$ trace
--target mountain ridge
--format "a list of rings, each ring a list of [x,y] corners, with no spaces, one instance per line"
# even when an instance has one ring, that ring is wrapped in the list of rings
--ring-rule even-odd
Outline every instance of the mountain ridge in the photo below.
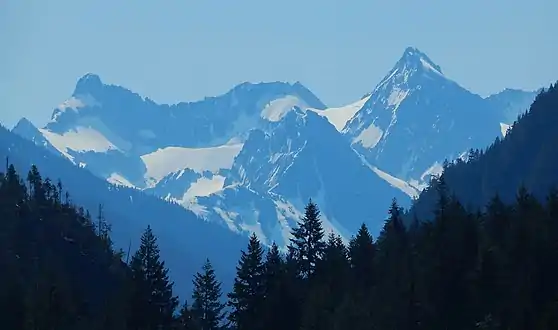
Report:
[[[180,102],[172,105],[158,104],[123,87],[105,84],[97,74],[87,74],[80,78],[71,97],[53,112],[53,120],[37,133],[27,125],[16,125],[15,132],[56,153],[60,153],[77,165],[114,184],[133,187],[180,204],[207,221],[216,221],[236,232],[259,230],[265,243],[277,239],[288,242],[277,230],[284,232],[298,218],[307,198],[319,199],[326,219],[332,218],[331,227],[346,238],[354,233],[357,223],[366,221],[379,231],[391,198],[396,196],[405,207],[423,188],[430,175],[438,173],[444,158],[456,159],[471,147],[486,145],[501,133],[501,116],[482,114],[491,110],[496,114],[504,104],[510,113],[516,110],[505,93],[491,109],[483,98],[464,89],[443,75],[442,69],[417,48],[408,47],[394,66],[369,94],[355,102],[341,107],[329,108],[299,82],[241,83],[222,95],[191,102]],[[348,212],[340,206],[344,196],[335,191],[344,186],[344,195],[356,194],[354,199],[366,205],[366,200],[374,199],[373,212],[364,210],[339,218]],[[473,133],[471,127],[480,128],[491,127],[481,134]],[[440,142],[440,138],[450,133],[458,137]],[[376,141],[363,145],[363,134]],[[455,107],[464,100],[469,100],[469,106]],[[258,205],[264,212],[243,205]],[[254,165],[251,172],[239,173]],[[300,124],[309,118],[311,125]],[[322,179],[319,170],[328,172]],[[462,98],[452,101],[456,93]],[[459,134],[453,129],[458,122]],[[284,227],[270,225],[275,221]],[[330,187],[320,193],[322,186]],[[308,192],[300,194],[296,189]]]

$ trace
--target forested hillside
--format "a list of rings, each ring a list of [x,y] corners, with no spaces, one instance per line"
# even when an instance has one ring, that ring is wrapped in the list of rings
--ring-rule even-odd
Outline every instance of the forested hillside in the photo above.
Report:
[[[139,249],[129,259],[129,266],[119,259],[125,254],[112,251],[110,239],[110,228],[102,216],[92,219],[89,213],[72,205],[61,185],[42,178],[34,166],[23,182],[11,165],[0,181],[0,248],[1,279],[0,283],[1,323],[4,329],[208,329],[441,329],[556,329],[558,325],[558,265],[558,194],[550,193],[544,206],[524,189],[520,190],[511,205],[507,206],[497,198],[493,199],[484,213],[467,211],[459,201],[451,196],[443,182],[437,186],[438,197],[434,218],[429,222],[415,222],[408,230],[403,224],[403,211],[394,200],[381,235],[374,241],[364,224],[347,247],[338,235],[325,236],[317,205],[309,202],[304,216],[296,227],[287,253],[283,254],[274,246],[266,252],[254,234],[240,257],[232,291],[225,296],[209,259],[193,280],[194,288],[191,297],[175,297],[164,261],[160,258],[157,240],[149,226],[144,232]]]
[[[90,213],[69,203],[70,197],[61,184],[42,179],[36,167],[32,168],[23,182],[12,164],[0,178],[0,273],[1,328],[6,329],[101,329],[117,329],[125,324],[118,306],[123,306],[129,275],[129,270],[112,248],[109,235],[109,228],[101,213],[99,219],[93,219]]]
[[[55,181],[62,180],[65,190],[70,192],[72,202],[89,210],[95,218],[99,204],[103,204],[103,211],[112,228],[112,234],[115,247],[127,250],[131,243],[133,251],[138,247],[140,234],[150,224],[154,233],[160,237],[159,243],[168,266],[172,268],[170,277],[177,282],[176,290],[182,294],[192,290],[191,281],[177,281],[182,278],[194,276],[191,264],[201,266],[207,256],[211,259],[216,269],[226,279],[231,278],[234,273],[234,264],[235,252],[247,243],[248,239],[218,224],[200,220],[191,212],[178,205],[166,201],[133,188],[115,186],[95,176],[86,169],[75,166],[69,161],[46,150],[0,126],[0,158],[3,164],[7,158],[18,171],[25,174],[34,163],[39,168],[42,175]],[[215,242],[206,238],[211,237],[222,246],[222,250],[214,249]],[[225,282],[224,286],[230,287],[231,283]],[[204,250],[204,256],[198,252]]]
[[[527,112],[519,117],[503,139],[498,139],[489,147],[485,150],[471,150],[467,161],[458,160],[454,163],[448,164],[439,180],[434,180],[429,188],[422,192],[419,199],[415,202],[411,213],[421,219],[426,219],[432,215],[431,211],[437,198],[436,186],[439,181],[443,180],[460,201],[473,209],[484,206],[496,193],[505,202],[512,202],[518,189],[522,185],[537,198],[542,201],[548,193],[550,188],[555,187],[558,183],[558,153],[556,147],[558,136],[558,85],[554,84],[539,94]]]

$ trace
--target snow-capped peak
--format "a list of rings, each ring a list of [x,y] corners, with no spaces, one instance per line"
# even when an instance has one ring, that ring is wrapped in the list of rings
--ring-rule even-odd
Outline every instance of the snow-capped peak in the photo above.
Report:
[[[413,47],[407,47],[404,52],[401,58],[397,63],[396,67],[404,67],[408,69],[412,68],[415,69],[420,69],[429,70],[439,74],[443,75],[443,73],[440,66],[434,63],[426,54],[422,52],[418,49]]]
[[[407,85],[417,85],[409,82],[413,77],[418,76],[429,78],[436,78],[443,77],[445,80],[441,67],[433,62],[427,55],[416,48],[412,47],[407,47],[398,61],[385,77],[384,77],[371,94],[383,89],[388,85],[396,86]]]

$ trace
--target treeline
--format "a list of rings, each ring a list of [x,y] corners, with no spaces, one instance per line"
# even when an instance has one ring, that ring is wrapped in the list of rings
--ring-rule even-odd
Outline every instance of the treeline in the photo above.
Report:
[[[197,329],[203,330],[224,329],[254,330],[317,329],[406,329],[444,330],[475,329],[558,329],[558,193],[551,192],[542,204],[524,189],[519,190],[513,203],[505,204],[496,197],[486,206],[486,212],[470,212],[451,194],[443,180],[437,180],[438,198],[433,217],[429,222],[414,221],[409,227],[403,224],[403,211],[394,200],[382,233],[374,240],[364,224],[347,245],[340,236],[324,233],[317,205],[311,202],[306,207],[304,216],[293,230],[291,242],[284,252],[274,245],[267,250],[253,234],[245,250],[241,251],[233,290],[225,295],[209,260],[194,278],[194,290],[187,302],[176,297],[164,263],[160,257],[156,238],[149,227],[143,235],[139,249],[128,259],[122,251],[114,251],[110,238],[110,229],[100,209],[95,219],[86,211],[75,207],[61,185],[42,178],[34,166],[24,181],[11,165],[0,177],[0,325],[3,329],[63,330],[67,329],[172,330]]]

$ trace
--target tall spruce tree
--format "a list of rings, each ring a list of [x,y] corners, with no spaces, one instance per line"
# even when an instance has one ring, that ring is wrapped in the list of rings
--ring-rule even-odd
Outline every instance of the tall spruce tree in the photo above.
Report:
[[[241,255],[240,260],[236,269],[237,274],[234,283],[232,292],[228,294],[229,301],[228,305],[233,308],[228,317],[235,329],[240,330],[252,330],[265,329],[262,317],[262,310],[264,298],[264,276],[263,249],[257,236],[253,233],[250,237],[248,245],[247,251],[241,251]]]
[[[350,328],[351,324],[347,324],[345,319],[339,317],[338,312],[340,306],[339,302],[343,300],[345,296],[349,291],[349,272],[350,268],[347,249],[343,242],[342,238],[334,233],[330,233],[326,242],[323,258],[318,263],[315,275],[311,280],[309,294],[304,305],[304,317],[302,321],[302,329],[318,329],[329,330]]]
[[[325,249],[324,232],[320,218],[320,212],[317,205],[310,200],[305,209],[305,216],[298,222],[298,226],[292,230],[292,236],[288,248],[291,256],[297,265],[297,275],[303,278],[309,278],[315,271],[317,263],[323,256]]]
[[[130,265],[133,281],[131,308],[131,318],[130,323],[134,329],[139,329],[158,330],[170,327],[173,323],[173,316],[178,304],[178,299],[172,293],[173,282],[169,281],[168,270],[160,259],[160,253],[155,235],[149,225],[141,237],[141,244],[139,248],[132,258]]]
[[[293,282],[288,273],[286,262],[276,243],[273,243],[271,247],[267,252],[264,264],[264,300],[262,308],[262,318],[264,322],[264,328],[270,330],[278,330],[294,328],[297,325],[295,317],[284,317],[284,315],[295,315],[298,305],[292,303],[293,299],[292,291],[294,291]]]
[[[414,282],[411,258],[411,249],[406,229],[403,223],[403,210],[398,204],[394,198],[388,212],[389,216],[378,239],[376,257],[378,280],[376,284],[375,294],[384,298],[373,307],[381,312],[374,316],[375,324],[381,328],[390,328],[397,329],[401,328],[412,329],[416,327],[415,321],[414,298]]]
[[[376,247],[372,237],[366,225],[363,223],[354,237],[349,241],[349,257],[353,276],[354,284],[359,286],[359,290],[366,288],[366,292],[372,287],[374,278],[374,260],[376,252]]]
[[[220,301],[222,293],[221,290],[221,284],[216,278],[215,272],[209,260],[206,260],[202,268],[202,273],[198,272],[194,277],[193,283],[194,285],[194,289],[192,294],[193,302],[191,310],[192,314],[201,330],[213,330],[222,329],[225,316],[223,312],[225,305]]]
[[[374,290],[378,275],[375,265],[376,251],[376,245],[366,225],[363,223],[354,237],[350,240],[349,245],[350,275],[349,296],[345,298],[341,306],[344,311],[341,317],[345,320],[344,324],[350,324],[351,329],[367,329],[372,323],[372,312],[374,308],[373,300],[375,294]]]

